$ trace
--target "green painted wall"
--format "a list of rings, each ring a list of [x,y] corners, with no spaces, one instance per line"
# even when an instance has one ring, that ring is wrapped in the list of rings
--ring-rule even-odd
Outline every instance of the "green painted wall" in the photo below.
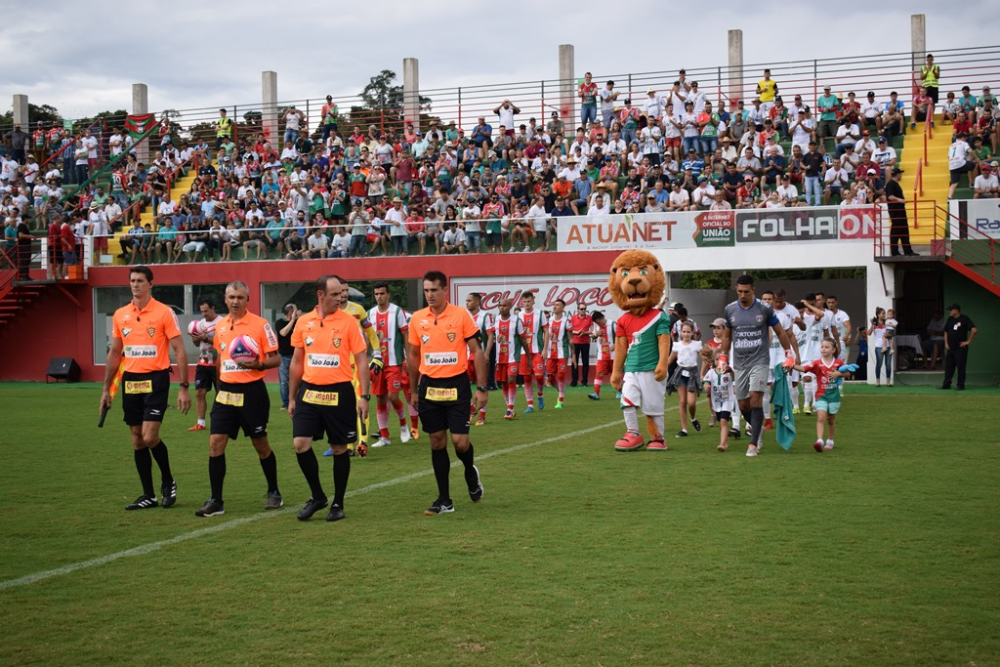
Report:
[[[944,273],[944,307],[956,302],[962,307],[962,312],[972,319],[978,330],[976,337],[970,348],[967,370],[967,385],[993,385],[1000,384],[1000,355],[997,351],[1000,340],[1000,298],[982,287],[954,271],[946,269]]]

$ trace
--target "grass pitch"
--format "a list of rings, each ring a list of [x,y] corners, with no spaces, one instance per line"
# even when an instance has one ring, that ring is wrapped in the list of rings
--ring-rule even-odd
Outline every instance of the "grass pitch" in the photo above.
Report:
[[[813,453],[814,417],[798,418],[799,436],[790,453],[779,450],[769,433],[759,459],[744,458],[745,436],[720,455],[717,428],[669,442],[670,452],[617,454],[610,447],[623,429],[613,392],[598,404],[587,400],[583,389],[571,390],[565,410],[547,410],[504,423],[500,393],[492,392],[489,424],[472,430],[486,495],[479,505],[470,504],[459,469],[451,471],[456,513],[435,518],[421,514],[436,495],[425,434],[415,444],[394,444],[353,463],[346,521],[327,525],[321,513],[305,524],[293,516],[309,494],[292,452],[288,419],[275,410],[270,430],[286,509],[264,515],[265,487],[255,453],[245,440],[229,445],[225,515],[207,520],[192,515],[208,495],[206,434],[186,432],[194,418],[169,411],[163,430],[180,490],[177,507],[126,513],[122,507],[141,492],[117,402],[103,431],[96,428],[97,385],[0,384],[0,665],[988,665],[1000,663],[1000,533],[997,418],[1000,394],[994,390],[942,392],[850,387],[845,398],[834,452]],[[677,431],[676,398],[668,399],[667,433]],[[332,492],[329,459],[322,459],[324,485]]]

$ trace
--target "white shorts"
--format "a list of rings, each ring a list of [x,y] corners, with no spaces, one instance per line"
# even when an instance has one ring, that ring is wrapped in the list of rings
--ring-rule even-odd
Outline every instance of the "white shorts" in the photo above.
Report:
[[[810,372],[802,373],[802,382],[815,382],[815,378],[816,378],[815,374]]]
[[[666,379],[657,382],[652,371],[645,372],[626,372],[624,376],[621,403],[621,407],[638,407],[646,416],[662,416],[664,412],[664,407],[666,388]]]
[[[845,363],[849,354],[849,347],[845,346],[846,345],[841,344],[838,356],[837,355],[837,359]]]

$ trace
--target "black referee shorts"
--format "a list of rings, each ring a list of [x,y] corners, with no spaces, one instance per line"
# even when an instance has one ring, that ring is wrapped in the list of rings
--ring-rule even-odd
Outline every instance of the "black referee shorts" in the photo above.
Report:
[[[302,382],[295,397],[295,411],[293,417],[293,438],[309,437],[313,440],[321,440],[325,434],[330,444],[345,445],[358,441],[357,426],[358,422],[356,394],[352,382],[345,382],[328,385],[318,385]]]
[[[216,389],[217,375],[215,366],[197,365],[196,368],[194,384],[195,389]]]
[[[451,378],[440,379],[421,376],[418,391],[418,412],[424,431],[428,433],[435,433],[447,430],[454,434],[469,434],[470,407],[472,394],[467,374],[463,373]]]
[[[148,373],[123,373],[120,389],[122,396],[122,403],[124,414],[124,422],[130,426],[140,425],[144,422],[162,422],[168,404],[170,384],[169,371],[165,369]]]
[[[252,382],[239,384],[219,382],[210,416],[210,434],[225,434],[231,439],[237,439],[241,428],[246,436],[255,439],[266,437],[269,417],[270,400],[264,381],[260,379]]]

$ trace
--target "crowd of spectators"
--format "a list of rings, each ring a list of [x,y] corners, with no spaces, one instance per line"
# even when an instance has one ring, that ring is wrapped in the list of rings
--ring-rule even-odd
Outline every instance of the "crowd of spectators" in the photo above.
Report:
[[[642,99],[632,99],[611,81],[599,83],[588,73],[578,88],[580,119],[564,119],[555,110],[545,122],[525,115],[515,102],[505,99],[468,129],[431,121],[421,130],[408,123],[395,132],[372,125],[343,127],[331,97],[311,132],[306,114],[291,105],[280,117],[282,127],[272,144],[263,134],[235,136],[228,114],[220,109],[214,146],[203,140],[181,141],[164,129],[149,165],[138,162],[126,132],[112,131],[106,147],[112,156],[127,153],[114,172],[109,189],[91,187],[69,206],[62,202],[66,177],[83,180],[94,165],[95,139],[64,137],[58,128],[40,128],[31,137],[17,128],[5,138],[9,146],[0,168],[6,195],[0,207],[7,218],[33,207],[37,230],[67,221],[80,238],[88,234],[105,239],[122,227],[127,229],[115,251],[128,262],[222,261],[273,258],[299,259],[377,255],[494,253],[551,249],[559,217],[671,211],[867,204],[885,200],[885,184],[899,165],[893,139],[923,119],[936,103],[937,91],[925,87],[913,98],[911,119],[896,91],[882,101],[873,93],[836,95],[825,85],[813,108],[796,95],[786,104],[777,81],[765,69],[752,99],[714,102],[682,70],[667,91],[649,87]],[[967,85],[958,99],[951,92],[941,107],[945,119],[971,138],[968,158],[989,183],[975,196],[996,196],[989,166],[997,143],[995,99],[986,88],[981,98],[970,96]],[[62,149],[63,169],[38,170],[37,154]],[[169,191],[176,178],[194,170],[192,187],[174,202]],[[154,220],[142,225],[139,212],[149,206]]]

